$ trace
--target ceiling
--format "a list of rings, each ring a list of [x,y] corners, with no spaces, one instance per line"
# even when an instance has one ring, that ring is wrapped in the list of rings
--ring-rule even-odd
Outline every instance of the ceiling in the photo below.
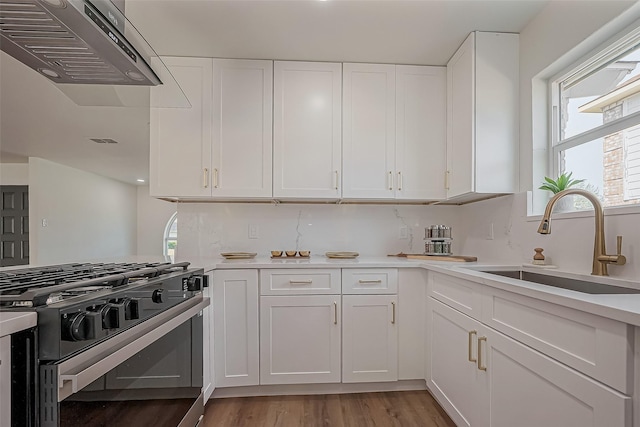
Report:
[[[126,0],[126,15],[159,55],[236,58],[441,65],[445,64],[471,30],[520,32],[530,20],[542,10],[549,0],[514,0],[340,1],[277,1],[145,0]],[[137,178],[148,179],[149,147],[149,107],[90,107],[77,105],[45,78],[1,51],[0,56],[0,153],[2,162],[13,162],[30,156],[39,157],[134,184]],[[90,138],[112,138],[118,144],[97,144]]]

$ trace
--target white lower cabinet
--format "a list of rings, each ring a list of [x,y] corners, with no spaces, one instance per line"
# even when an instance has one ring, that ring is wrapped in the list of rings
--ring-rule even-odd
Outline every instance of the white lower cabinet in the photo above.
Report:
[[[214,378],[216,387],[242,386],[259,385],[259,336],[258,313],[258,270],[216,270],[213,275],[213,338]]]
[[[260,296],[260,384],[339,383],[341,378],[340,372],[341,319],[341,295],[300,295],[296,296]]]
[[[627,427],[631,425],[631,398],[612,389],[528,347],[434,299],[428,298],[428,347],[430,354],[427,370],[427,386],[458,426],[525,427],[554,426],[572,427],[587,426]]]
[[[342,383],[398,381],[398,341],[397,308],[397,295],[343,295],[343,329],[342,352]]]

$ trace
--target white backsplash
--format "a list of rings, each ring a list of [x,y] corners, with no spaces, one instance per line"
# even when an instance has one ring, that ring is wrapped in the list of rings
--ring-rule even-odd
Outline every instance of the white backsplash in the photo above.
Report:
[[[399,252],[412,253],[424,253],[424,227],[435,224],[445,224],[453,227],[453,252],[458,252],[456,234],[459,212],[454,206],[302,204],[218,203],[178,203],[178,253],[180,258],[219,256],[219,252],[232,251],[256,252],[262,256],[268,256],[271,250],[310,250],[313,256],[323,254],[327,251],[356,251],[365,256],[382,256]],[[258,239],[249,239],[249,225],[257,227]],[[407,226],[407,238],[399,238],[402,226]]]

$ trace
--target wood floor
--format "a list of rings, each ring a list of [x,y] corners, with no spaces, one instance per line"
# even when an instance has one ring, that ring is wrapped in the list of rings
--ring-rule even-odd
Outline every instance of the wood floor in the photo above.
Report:
[[[210,399],[205,408],[203,427],[312,427],[318,426],[343,427],[384,427],[391,426],[412,427],[456,427],[452,421],[427,391],[395,392],[325,395],[286,396]]]

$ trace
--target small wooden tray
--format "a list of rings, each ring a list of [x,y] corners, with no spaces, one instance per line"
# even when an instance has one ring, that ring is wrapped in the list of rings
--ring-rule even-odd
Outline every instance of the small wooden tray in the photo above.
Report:
[[[451,255],[441,255],[443,256],[436,255],[414,254],[406,254],[402,253],[390,255],[387,256],[405,257],[409,259],[415,259],[437,261],[462,262],[477,262],[477,257],[473,256]]]

